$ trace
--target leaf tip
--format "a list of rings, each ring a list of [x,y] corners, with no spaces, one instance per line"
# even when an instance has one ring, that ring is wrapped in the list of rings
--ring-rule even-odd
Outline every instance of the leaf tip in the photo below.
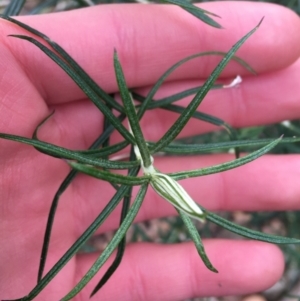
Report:
[[[214,267],[212,266],[208,269],[211,269],[209,270],[215,273],[219,273],[217,269]]]
[[[261,24],[263,21],[265,17],[266,16],[263,16],[256,27],[258,28]]]

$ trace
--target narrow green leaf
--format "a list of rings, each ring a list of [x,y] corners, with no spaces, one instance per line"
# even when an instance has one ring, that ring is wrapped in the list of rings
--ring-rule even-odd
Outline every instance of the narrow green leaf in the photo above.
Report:
[[[67,176],[61,184],[52,201],[50,209],[48,215],[46,227],[44,235],[43,242],[40,259],[38,272],[37,283],[41,281],[43,274],[47,258],[50,241],[51,237],[52,229],[56,212],[57,210],[58,204],[60,197],[70,184],[77,174],[76,170],[71,170]]]
[[[103,129],[104,131],[111,126],[112,126],[109,120],[104,116],[103,125]],[[110,145],[110,136],[108,136],[106,140],[103,142],[102,147],[105,147]],[[111,186],[117,190],[119,189],[119,185],[112,183],[110,183]],[[104,159],[108,159],[109,158],[109,154],[102,158]],[[107,105],[111,111],[112,111],[112,107],[108,105]]]
[[[38,133],[41,127],[54,115],[55,111],[54,109],[50,114],[43,119],[36,127],[32,135],[32,139],[35,140],[39,140],[38,137]]]
[[[35,29],[15,19],[11,18],[7,16],[0,15],[0,17],[19,26],[20,27],[37,36],[44,40],[48,45],[58,53],[81,78],[91,89],[93,89],[96,94],[101,98],[109,105],[115,109],[120,112],[124,112],[123,107],[119,104],[108,94],[87,74],[84,70],[62,47],[52,40],[47,36]]]
[[[170,176],[175,180],[187,179],[187,178],[207,175],[221,172],[241,166],[254,160],[258,158],[266,153],[274,147],[280,142],[281,138],[278,138],[272,142],[256,151],[253,152],[241,158],[231,161],[213,166],[211,167],[199,169],[188,171],[184,171],[173,173],[167,174]]]
[[[76,152],[85,156],[98,158],[105,157],[109,155],[113,154],[123,149],[127,146],[128,146],[128,142],[126,141],[122,141],[124,142],[117,143],[113,145],[107,146],[100,149],[86,150],[77,150]],[[111,128],[112,126],[108,127]]]
[[[266,145],[275,140],[271,138],[267,138],[265,139],[241,140],[233,141],[212,143],[202,144],[183,144],[174,142],[163,149],[162,152],[166,154],[187,155],[191,155],[207,153],[220,151],[224,151],[233,148],[250,147],[254,147]],[[101,157],[103,152],[103,154],[110,153],[110,149],[112,149],[112,153],[121,150],[128,144],[124,141],[123,143],[118,144],[104,148],[99,150],[94,150],[78,151],[76,152],[82,153],[87,156]],[[288,138],[282,138],[277,144],[286,144],[300,142],[300,137],[290,137]],[[150,147],[154,145],[154,142],[147,141],[147,143]]]
[[[188,94],[192,92],[194,93],[199,91],[202,87],[201,85],[200,87],[191,89],[166,98],[162,100],[153,101],[149,104],[148,109],[159,108],[175,112],[182,114],[184,112],[185,108],[181,106],[176,105],[172,105],[171,103],[180,99],[184,97]],[[231,140],[237,140],[237,134],[234,128],[233,128],[228,124],[222,120],[214,116],[204,113],[197,111],[195,111],[192,116],[192,117],[212,124],[223,127],[227,131],[229,135]],[[135,99],[142,102],[146,99],[140,95],[136,93],[133,93]],[[239,149],[235,148],[235,153],[237,159],[239,156]],[[223,87],[223,85],[214,85],[214,89],[215,88]]]
[[[213,272],[218,273],[217,269],[213,266],[206,254],[201,238],[197,229],[193,223],[188,215],[187,215],[182,211],[175,208],[177,210],[189,233],[202,260],[206,267]]]
[[[135,139],[137,145],[141,155],[143,164],[145,167],[149,167],[152,164],[149,150],[147,146],[141,129],[139,123],[139,119],[136,113],[136,110],[131,96],[127,87],[123,71],[120,63],[118,58],[116,50],[114,52],[114,64],[115,72],[120,93],[128,119],[129,123]]]
[[[232,232],[245,237],[252,239],[271,243],[278,244],[299,244],[300,240],[295,238],[284,237],[275,235],[268,234],[253,230],[247,228],[233,223],[217,215],[210,212],[206,211],[207,214],[206,219]]]
[[[114,125],[109,124],[104,130],[101,135],[93,144],[88,150],[76,150],[76,152],[80,154],[85,156],[89,156],[99,158],[107,158],[108,156],[120,151],[121,150],[125,148],[129,143],[125,141],[118,143],[109,146],[109,145],[104,147],[104,141],[106,141],[110,136],[115,129]],[[37,135],[39,127],[48,119],[48,118],[52,116],[50,115],[38,125],[32,137],[33,139],[38,140],[39,140]],[[117,117],[121,122],[125,119],[126,115],[122,113]],[[46,152],[41,150],[42,149],[37,149],[43,153],[47,153]],[[99,148],[102,144],[102,148],[100,150]],[[106,117],[105,120],[107,120]]]
[[[104,115],[103,126],[103,130],[104,132],[107,131],[108,127],[109,129],[111,125],[112,126],[109,120],[110,119],[107,119]],[[110,139],[111,135],[110,135],[103,141],[102,146],[102,147],[106,147],[110,145]],[[111,108],[108,104],[109,109],[112,110],[112,106]],[[105,159],[108,159],[108,156],[105,156]]]
[[[62,301],[66,301],[70,300],[80,292],[85,286],[95,275],[107,260],[124,236],[132,223],[137,214],[144,199],[147,189],[148,185],[144,184],[140,189],[137,195],[135,200],[122,224],[117,231],[114,236],[105,249],[98,258],[89,270],[80,281],[65,297],[60,300]]]
[[[230,137],[236,137],[236,133],[234,129],[229,125],[221,119],[216,117],[212,115],[207,114],[202,112],[195,111],[192,117],[199,120],[204,121],[211,124],[222,127],[229,133]],[[176,112],[180,114],[185,110],[185,108],[181,106],[177,105],[168,105],[164,107],[161,108],[171,111]]]
[[[244,60],[238,56],[234,56],[236,55],[232,56],[231,60],[235,61],[247,70],[254,75],[257,75],[256,71]],[[215,55],[226,56],[227,53],[226,52],[218,51],[209,51],[209,55]]]
[[[6,7],[3,14],[7,16],[18,16],[21,11],[26,1],[27,0],[11,0],[9,4]]]
[[[239,147],[254,147],[266,145],[270,143],[275,140],[272,138],[268,138],[264,139],[242,140],[233,141],[212,143],[202,144],[183,144],[174,142],[163,149],[162,152],[166,154],[187,155],[200,154],[227,150],[232,148]],[[124,148],[128,144],[124,141],[123,143],[118,144],[98,150],[94,150],[76,151],[82,153],[87,156],[97,157],[101,157],[103,153],[110,153],[110,148],[114,154],[114,150],[118,151]],[[286,144],[300,142],[300,137],[290,137],[288,138],[282,138],[277,144]],[[148,146],[152,146],[156,143],[147,141]]]
[[[149,150],[153,152],[157,152],[170,143],[174,140],[184,127],[187,123],[202,101],[212,86],[219,75],[228,63],[234,54],[241,46],[257,29],[261,25],[262,19],[257,26],[236,43],[214,70],[204,84],[200,91],[196,95],[189,105],[187,106],[185,110],[160,140],[158,141],[153,149]]]
[[[148,109],[152,109],[159,108],[179,113],[181,114],[185,108],[181,106],[177,105],[171,105],[172,103],[181,99],[189,95],[195,94],[197,92],[203,87],[201,86],[170,96],[163,99],[153,101],[149,104]],[[192,116],[192,117],[218,126],[222,126],[229,134],[232,138],[236,137],[235,130],[228,124],[221,119],[211,115],[202,112],[196,111]],[[137,100],[143,102],[146,98],[136,93],[132,93],[133,97]],[[220,88],[224,85],[215,85],[214,88]]]
[[[95,287],[90,295],[90,298],[96,294],[106,283],[111,277],[119,266],[123,258],[125,250],[126,244],[126,237],[124,236],[122,240],[120,242],[118,246],[118,248],[116,256],[113,262],[107,270],[106,272]],[[128,200],[130,199],[128,197],[124,197],[127,199],[125,202],[129,204]]]
[[[205,23],[211,26],[218,28],[222,28],[222,26],[207,15],[208,14],[210,14],[214,16],[218,16],[216,15],[201,9],[189,2],[185,0],[161,0],[164,2],[174,4],[180,7],[196,17]]]
[[[36,46],[42,51],[58,65],[68,74],[79,87],[96,106],[103,114],[105,116],[110,120],[111,124],[113,124],[116,129],[125,139],[131,143],[136,143],[133,137],[117,118],[113,114],[109,109],[105,103],[103,103],[99,96],[90,87],[81,76],[80,76],[63,60],[59,56],[35,39],[27,36],[21,35],[9,35],[12,37],[22,39],[30,42]]]
[[[222,120],[214,116],[204,113],[196,111],[192,114],[192,118],[197,118],[195,119],[201,120],[214,125],[219,126],[225,129],[228,133],[231,140],[233,140],[237,139],[237,134],[235,130],[228,124]],[[177,105],[168,105],[164,107],[161,108],[181,114],[184,112],[185,108]],[[237,159],[239,156],[239,150],[235,148],[235,153]]]
[[[163,149],[163,152],[168,154],[185,155],[200,154],[218,150],[224,150],[233,148],[238,147],[255,147],[265,145],[270,143],[275,140],[270,138],[270,139],[243,140],[224,142],[215,143],[201,144],[171,144]],[[277,144],[300,142],[300,137],[293,137],[289,138],[282,138]],[[149,146],[155,143],[148,142]]]
[[[149,106],[150,106],[154,96],[163,83],[167,78],[171,74],[178,68],[182,65],[189,61],[202,56],[215,55],[225,56],[228,54],[224,52],[214,51],[208,51],[206,52],[201,52],[187,57],[183,59],[176,63],[167,70],[157,81],[151,89],[146,97],[147,98],[143,98],[143,102],[137,114],[138,114],[139,119],[142,117],[148,107]],[[250,72],[254,74],[256,74],[249,64],[248,65],[245,61],[238,57],[233,55],[230,59],[235,61],[242,65],[244,67]],[[133,92],[134,96],[138,95]],[[198,92],[199,90],[195,91]],[[196,93],[191,93],[194,94]]]
[[[95,287],[92,292],[90,296],[91,297],[101,289],[103,285],[107,282],[114,273],[119,266],[122,260],[125,251],[126,243],[126,235],[125,235],[118,245],[117,253],[115,258],[113,262],[107,270],[99,282]],[[122,207],[120,220],[119,225],[120,228],[122,224],[128,213],[130,206],[131,197],[132,193],[132,188],[131,186],[128,193],[129,194],[124,197]],[[136,158],[133,146],[131,148],[130,157],[130,161],[132,161],[136,160]],[[132,170],[129,170],[128,175],[130,175],[131,171]]]
[[[202,86],[198,86],[194,88],[193,88],[174,94],[170,96],[159,99],[149,99],[152,101],[147,105],[147,109],[151,109],[160,108],[166,106],[182,99],[189,96],[194,95],[202,88]],[[146,101],[146,97],[143,96],[133,91],[132,90],[132,95],[134,99],[142,103]],[[212,89],[219,89],[223,88],[223,84],[215,84],[217,85],[213,85]],[[137,108],[139,108],[138,105]]]
[[[116,207],[124,196],[128,193],[130,187],[122,185],[110,201],[102,211],[92,223],[76,241],[51,269],[39,282],[28,295],[24,297],[19,299],[11,300],[9,301],[30,301],[34,299],[47,285],[69,261],[78,251],[95,232],[100,226],[107,218],[110,214]],[[137,175],[138,168],[136,168],[132,171],[131,176]]]
[[[48,143],[38,140],[23,137],[15,135],[0,133],[0,138],[14,141],[33,146],[41,150],[45,153],[49,155],[57,158],[61,158],[71,160],[75,160],[79,162],[109,169],[128,169],[128,168],[137,166],[141,163],[139,161],[131,162],[113,161],[104,159],[94,158],[87,156],[85,156],[75,151],[74,151]]]
[[[144,176],[136,177],[126,176],[98,169],[88,165],[72,162],[68,162],[71,167],[76,170],[96,178],[113,183],[118,184],[122,184],[131,186],[140,185],[144,184],[149,182],[149,176]]]
[[[42,278],[47,257],[50,240],[51,236],[52,228],[58,204],[60,197],[70,184],[77,174],[77,171],[71,170],[59,187],[52,201],[47,220],[46,228],[45,230],[42,249],[40,259],[38,274],[38,278],[37,282],[39,282]],[[104,131],[93,143],[90,147],[91,150],[97,148],[105,142],[114,129],[112,126],[108,126]],[[51,115],[44,120],[39,124],[34,132],[33,137],[37,139],[38,130],[40,126],[46,122]]]

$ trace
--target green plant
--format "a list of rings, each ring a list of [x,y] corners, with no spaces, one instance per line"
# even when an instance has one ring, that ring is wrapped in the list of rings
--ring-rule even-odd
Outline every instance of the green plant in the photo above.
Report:
[[[212,87],[219,88],[214,84],[218,76],[240,46],[255,32],[259,25],[237,42],[234,46],[224,57],[201,88],[191,91],[185,91],[180,95],[172,96],[160,102],[153,100],[155,93],[166,77],[181,64],[195,56],[183,60],[165,73],[145,98],[133,93],[133,97],[142,101],[142,105],[133,105],[131,94],[127,86],[116,51],[114,57],[115,72],[124,106],[119,105],[113,98],[97,85],[61,47],[41,33],[17,21],[6,16],[4,18],[18,25],[46,41],[53,50],[46,47],[36,39],[22,35],[13,36],[25,40],[34,44],[59,65],[69,75],[94,103],[106,117],[107,121],[106,129],[93,145],[90,151],[73,151],[38,140],[38,129],[46,120],[42,121],[34,133],[32,139],[6,134],[0,134],[1,138],[29,144],[45,154],[66,160],[73,169],[62,184],[55,197],[49,216],[41,258],[37,286],[25,297],[17,300],[32,300],[76,253],[79,249],[103,222],[119,202],[123,199],[123,209],[120,227],[112,240],[89,271],[73,290],[61,300],[70,300],[80,291],[95,274],[111,254],[114,249],[118,247],[118,254],[113,264],[94,290],[92,295],[98,291],[113,273],[121,261],[125,246],[124,237],[128,228],[133,221],[142,203],[149,184],[162,196],[176,207],[192,238],[199,254],[206,266],[213,272],[217,271],[209,260],[202,245],[201,239],[190,218],[206,219],[222,226],[234,232],[249,238],[281,244],[290,243],[299,243],[300,240],[268,235],[238,226],[204,209],[198,207],[183,189],[174,181],[220,172],[243,165],[254,160],[267,152],[276,145],[283,142],[297,142],[296,138],[250,141],[233,141],[225,143],[216,143],[209,145],[185,145],[171,144],[189,120],[193,117],[200,118],[212,123],[225,127],[234,138],[234,131],[222,121],[216,118],[195,112],[207,93]],[[73,178],[77,171],[79,171],[108,182],[115,186],[116,192],[107,206],[90,226],[50,271],[43,278],[43,270],[46,261],[52,226],[59,197]],[[230,162],[207,168],[179,172],[166,175],[159,172],[153,166],[152,155],[162,150],[166,152],[183,154],[190,153],[198,153],[207,150],[238,148],[245,145],[250,146],[261,145],[265,146],[249,155]],[[139,125],[139,121],[147,109],[151,109],[158,106],[180,112],[179,118],[161,139],[155,143],[146,142]],[[128,145],[131,145],[130,161],[119,161],[109,160],[108,156],[116,153]],[[170,104],[189,93],[196,94],[192,102],[185,108]],[[211,22],[204,11],[197,10],[192,6],[180,1],[181,6],[189,11],[193,10],[194,14],[212,25],[218,26]],[[125,138],[122,142],[112,145],[107,145],[107,139],[115,128]],[[132,185],[142,185],[133,204],[129,207]],[[109,171],[114,169],[127,169],[129,175],[125,176]],[[127,117],[132,131],[127,130],[120,121]],[[137,173],[141,166],[145,175],[138,178]],[[116,117],[109,108],[119,111],[120,115]]]

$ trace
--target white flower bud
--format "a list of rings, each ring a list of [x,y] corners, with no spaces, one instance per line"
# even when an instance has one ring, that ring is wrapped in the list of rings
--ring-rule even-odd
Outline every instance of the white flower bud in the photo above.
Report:
[[[151,177],[150,184],[156,192],[166,200],[170,202],[172,205],[181,210],[187,214],[192,217],[201,220],[203,223],[205,215],[198,205],[194,201],[179,183],[173,179],[169,176],[156,171],[151,173],[150,172]]]
[[[151,165],[147,167],[144,166],[143,161],[141,157],[140,151],[137,145],[134,145],[134,151],[137,158],[141,163],[141,167],[145,175],[150,175],[150,184],[155,191],[166,200],[174,206],[188,215],[203,222],[204,222],[205,214],[201,209],[188,194],[180,184],[169,176],[165,174],[159,172],[154,168],[153,163],[154,161],[152,156],[150,156]],[[129,124],[129,129],[132,134],[131,129]]]

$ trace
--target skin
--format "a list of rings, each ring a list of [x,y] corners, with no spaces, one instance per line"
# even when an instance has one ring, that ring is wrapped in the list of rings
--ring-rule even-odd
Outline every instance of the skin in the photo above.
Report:
[[[228,51],[235,42],[256,25],[264,15],[265,19],[259,29],[237,53],[257,71],[258,76],[251,75],[235,63],[231,63],[222,74],[223,80],[229,82],[239,73],[245,81],[237,88],[211,91],[201,105],[201,110],[217,116],[236,127],[262,125],[300,117],[300,87],[299,83],[300,61],[300,20],[293,12],[279,6],[260,3],[232,2],[220,3],[214,2],[201,6],[223,17],[219,21],[225,29],[220,30],[209,27],[177,7],[150,5],[108,5],[49,15],[21,17],[20,20],[39,30],[64,47],[107,92],[118,92],[112,62],[113,48],[117,49],[129,85],[143,94],[169,66],[183,58],[198,51],[215,50]],[[284,267],[283,255],[276,246],[260,242],[222,240],[205,240],[206,251],[220,274],[209,272],[198,257],[192,243],[165,245],[139,243],[129,245],[120,268],[99,293],[94,296],[94,300],[182,300],[198,296],[219,296],[250,293],[267,289],[280,278]],[[0,68],[1,72],[0,91],[0,131],[30,137],[37,124],[55,108],[55,114],[41,129],[39,138],[73,149],[86,149],[102,130],[103,117],[66,74],[35,47],[27,42],[7,37],[8,34],[28,34],[6,21],[0,20]],[[39,153],[30,147],[1,139],[0,156],[0,299],[13,299],[26,295],[36,284],[38,263],[47,216],[52,197],[70,168],[62,161]],[[210,210],[296,210],[300,208],[299,197],[300,160],[298,155],[267,155],[252,163],[224,173],[181,182],[193,199]],[[53,265],[103,208],[114,190],[108,185],[80,174],[63,196],[56,216],[46,270]],[[63,296],[76,284],[99,254],[78,254],[45,289],[36,300],[56,301]],[[157,96],[166,96],[203,82],[220,58],[209,57],[194,61],[178,70],[161,89]],[[179,159],[155,159],[155,166],[164,172],[208,166],[233,159],[229,154]],[[147,140],[157,140],[178,115],[159,110],[146,113],[141,125]],[[176,214],[172,207],[150,189],[136,221]],[[207,132],[213,129],[212,125],[191,121],[180,136]],[[101,233],[118,227],[119,207],[97,233]],[[105,269],[73,300],[86,300]],[[120,139],[118,135],[113,135],[113,141]],[[188,103],[189,97],[181,102]]]

